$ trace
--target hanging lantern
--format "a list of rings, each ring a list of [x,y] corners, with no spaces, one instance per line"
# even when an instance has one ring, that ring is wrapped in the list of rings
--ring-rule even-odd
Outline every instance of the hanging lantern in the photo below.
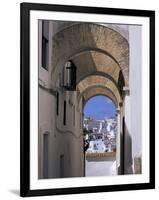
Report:
[[[76,67],[72,61],[70,60],[66,62],[64,66],[63,75],[63,87],[67,90],[75,91],[76,89]]]

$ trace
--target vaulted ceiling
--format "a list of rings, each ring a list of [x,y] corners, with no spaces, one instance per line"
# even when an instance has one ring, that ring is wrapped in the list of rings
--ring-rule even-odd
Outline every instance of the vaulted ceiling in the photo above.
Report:
[[[66,61],[71,59],[77,68],[77,88],[80,92],[79,100],[82,95],[86,101],[90,97],[95,95],[102,94],[107,96],[111,98],[113,102],[117,105],[122,100],[121,96],[121,92],[124,86],[128,86],[129,82],[129,47],[127,39],[123,37],[120,33],[107,27],[92,23],[80,23],[71,26],[59,32],[54,36],[53,41],[53,50],[54,54],[52,57],[53,68],[52,69],[52,80],[57,80],[57,74],[61,71],[63,66]]]

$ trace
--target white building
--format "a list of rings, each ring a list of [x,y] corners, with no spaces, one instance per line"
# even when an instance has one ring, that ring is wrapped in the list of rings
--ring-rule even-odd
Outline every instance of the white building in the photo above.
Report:
[[[90,141],[89,147],[87,151],[88,152],[93,152],[91,153],[100,152],[105,152],[106,148],[106,147],[103,140],[99,139],[101,140]]]

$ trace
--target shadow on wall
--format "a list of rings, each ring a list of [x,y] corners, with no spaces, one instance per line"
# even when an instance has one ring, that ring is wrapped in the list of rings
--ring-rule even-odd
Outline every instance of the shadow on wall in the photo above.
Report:
[[[126,124],[125,125],[125,144],[124,142],[125,150],[124,148],[125,152],[125,157],[124,166],[125,164],[124,170],[125,168],[124,174],[133,174],[133,170],[132,166],[133,162],[132,155],[132,139],[128,131]]]
[[[121,148],[120,153],[120,167],[118,169],[118,174],[120,175],[129,174],[133,174],[133,170],[132,163],[133,165],[132,159],[133,161],[132,156],[132,139],[128,131],[128,129],[125,123],[125,117],[123,117],[122,128],[122,133],[120,133],[120,144]]]

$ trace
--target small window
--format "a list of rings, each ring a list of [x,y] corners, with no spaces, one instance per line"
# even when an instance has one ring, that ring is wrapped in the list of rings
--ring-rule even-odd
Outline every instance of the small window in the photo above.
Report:
[[[63,86],[66,90],[75,91],[76,89],[76,65],[75,67],[74,63],[70,60],[68,61],[64,64],[63,73]]]
[[[42,67],[47,70],[48,70],[48,57],[49,45],[49,41],[48,43],[49,39],[49,26],[48,21],[42,21]]]
[[[66,101],[64,101],[64,105],[63,118],[63,124],[66,125]]]
[[[57,92],[56,97],[56,114],[59,115],[59,92]]]
[[[45,133],[43,136],[43,176],[44,180],[46,178],[48,178],[48,140],[49,142],[48,137],[48,133]]]
[[[48,70],[48,65],[47,60],[48,62],[47,58],[48,60],[48,41],[43,35],[42,38],[42,67],[47,70]]]

